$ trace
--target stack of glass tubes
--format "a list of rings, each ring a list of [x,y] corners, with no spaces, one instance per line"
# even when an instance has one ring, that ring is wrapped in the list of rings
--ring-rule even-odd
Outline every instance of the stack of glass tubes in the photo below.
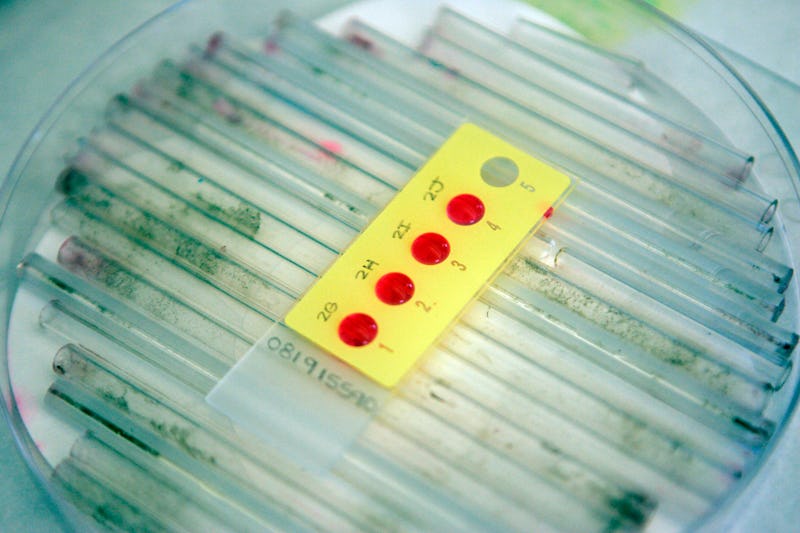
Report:
[[[763,253],[770,244],[777,204],[752,181],[753,157],[704,134],[696,111],[635,59],[613,53],[522,19],[504,36],[449,9],[443,9],[418,49],[411,48],[354,19],[335,37],[300,18],[284,13],[271,36],[254,47],[219,33],[181,59],[165,61],[128,93],[113,97],[104,123],[86,135],[55,184],[63,199],[51,210],[52,226],[18,268],[22,288],[49,300],[38,316],[45,333],[64,339],[54,358],[48,404],[82,434],[52,477],[74,505],[104,527],[133,531],[360,530],[669,531],[685,528],[711,510],[753,465],[776,430],[766,409],[789,375],[798,335],[779,324],[793,269]],[[301,296],[460,123],[472,121],[579,180],[567,200],[411,373],[344,457],[326,474],[306,472],[257,441],[241,439],[232,424],[203,401],[214,384]]]

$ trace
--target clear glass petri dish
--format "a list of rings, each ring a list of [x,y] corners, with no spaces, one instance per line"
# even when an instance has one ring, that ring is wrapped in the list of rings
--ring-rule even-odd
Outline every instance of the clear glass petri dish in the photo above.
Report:
[[[189,43],[203,43],[215,31],[243,37],[268,35],[270,26],[282,9],[288,8],[311,20],[326,16],[345,6],[345,2],[309,2],[302,5],[273,3],[265,7],[256,2],[243,2],[235,9],[222,2],[187,2],[163,13],[118,43],[76,80],[45,116],[17,158],[1,190],[0,255],[3,259],[3,306],[4,342],[3,389],[9,422],[29,464],[65,514],[66,519],[77,526],[85,519],[59,494],[49,479],[55,466],[51,454],[41,452],[41,442],[31,433],[47,434],[41,427],[35,430],[20,412],[19,391],[33,382],[45,392],[48,383],[31,376],[42,369],[26,371],[25,356],[9,352],[7,347],[27,344],[19,339],[11,339],[10,322],[19,305],[14,303],[19,285],[18,266],[27,255],[38,247],[49,224],[49,212],[57,202],[54,180],[64,168],[64,155],[75,151],[76,143],[102,121],[110,96],[126,91],[165,57],[180,58]],[[673,100],[683,116],[710,138],[726,141],[754,157],[751,171],[759,189],[779,203],[774,233],[767,252],[774,259],[794,267],[800,241],[800,219],[795,214],[800,206],[798,191],[800,166],[779,125],[781,119],[772,115],[738,75],[710,48],[688,31],[642,2],[607,2],[593,7],[590,20],[573,29],[589,38],[624,55],[638,58],[656,78],[683,97]],[[695,525],[734,511],[731,504],[746,488],[780,440],[782,431],[795,406],[798,390],[797,369],[793,369],[781,390],[772,395],[767,412],[778,428],[736,484]],[[781,324],[792,331],[799,330],[797,282],[789,284]],[[544,12],[568,22],[562,2],[534,2]]]

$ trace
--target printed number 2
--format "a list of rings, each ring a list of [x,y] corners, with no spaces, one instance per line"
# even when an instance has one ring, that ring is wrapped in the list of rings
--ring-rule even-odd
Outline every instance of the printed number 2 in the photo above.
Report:
[[[338,305],[334,302],[327,302],[324,306],[322,310],[317,314],[317,319],[326,322],[330,319],[333,313],[337,311]]]

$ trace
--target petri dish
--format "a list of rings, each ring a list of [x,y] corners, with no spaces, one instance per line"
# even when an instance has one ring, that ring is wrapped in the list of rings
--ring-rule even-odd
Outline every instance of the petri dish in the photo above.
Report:
[[[342,526],[355,524],[358,529],[376,528],[375,524],[368,521],[365,510],[355,516],[331,505],[319,506],[325,495],[320,489],[303,493],[302,503],[310,507],[304,508],[299,504],[284,515],[272,509],[263,515],[244,520],[230,510],[230,505],[214,507],[215,513],[201,514],[197,502],[208,495],[195,492],[186,477],[177,476],[161,478],[166,471],[147,461],[154,457],[163,457],[152,452],[164,443],[136,440],[136,422],[131,422],[131,429],[117,425],[118,433],[128,435],[127,443],[137,447],[134,449],[107,447],[109,440],[116,442],[112,437],[97,440],[80,436],[93,420],[77,418],[75,421],[64,410],[54,410],[55,415],[27,420],[18,400],[30,391],[34,398],[44,399],[59,373],[58,363],[54,371],[51,370],[53,360],[73,364],[71,373],[79,370],[95,359],[79,342],[89,343],[89,339],[99,342],[97,332],[106,332],[98,336],[109,340],[109,332],[115,332],[117,341],[96,346],[106,346],[110,351],[114,346],[124,346],[128,353],[134,348],[145,351],[140,342],[133,338],[123,339],[125,329],[138,334],[142,331],[152,334],[148,346],[152,350],[150,363],[141,363],[143,366],[151,365],[159,344],[156,341],[162,342],[177,361],[180,355],[197,354],[197,340],[206,338],[201,333],[186,338],[186,330],[176,331],[164,326],[165,319],[161,321],[149,319],[140,323],[133,320],[141,317],[125,315],[125,306],[115,307],[117,300],[125,301],[121,290],[129,288],[133,282],[147,277],[139,272],[146,272],[146,266],[134,262],[133,254],[122,256],[128,259],[120,265],[119,257],[123,254],[123,248],[116,248],[114,253],[107,253],[105,257],[97,254],[96,248],[85,242],[89,235],[88,222],[83,222],[83,241],[68,238],[71,233],[54,235],[52,221],[57,220],[63,233],[63,225],[80,222],[75,217],[85,215],[86,210],[74,209],[77,201],[94,201],[97,204],[114,201],[120,195],[100,196],[107,190],[97,186],[97,167],[104,156],[107,165],[110,155],[118,160],[120,152],[112,152],[121,146],[131,148],[137,146],[134,133],[143,130],[123,129],[137,125],[149,131],[164,134],[165,130],[152,122],[145,122],[145,113],[141,112],[139,107],[127,112],[133,105],[130,99],[117,99],[107,104],[117,92],[144,99],[148,94],[139,94],[136,89],[146,91],[146,88],[136,84],[157,68],[167,87],[172,73],[180,76],[181,63],[191,52],[187,52],[192,43],[199,43],[202,52],[208,53],[215,40],[208,37],[221,30],[223,34],[244,39],[270,35],[272,21],[279,18],[280,6],[271,6],[267,11],[245,5],[235,13],[214,4],[188,3],[160,16],[115,47],[78,81],[43,121],[38,132],[20,155],[4,187],[4,216],[1,228],[7,284],[3,289],[7,300],[5,322],[7,336],[7,383],[4,386],[8,406],[10,407],[10,421],[25,448],[32,468],[63,506],[70,520],[76,520],[78,524],[87,517],[75,513],[72,506],[77,502],[78,508],[90,498],[100,498],[89,491],[88,487],[97,485],[99,478],[107,487],[116,487],[115,481],[102,478],[103,468],[115,465],[120,453],[133,455],[138,462],[129,472],[133,479],[141,479],[141,488],[155,479],[163,481],[165,500],[177,494],[184,499],[176,498],[175,501],[188,503],[176,504],[187,513],[187,518],[198,520],[198,523],[214,523],[269,525],[273,527],[291,527],[297,524],[314,527],[313,520],[303,514],[309,509],[332,520],[339,519]],[[475,484],[479,465],[466,456],[464,465],[468,474],[462,482],[473,482],[469,487],[481,495],[485,490],[487,501],[505,502],[521,502],[522,513],[509,517],[506,524],[496,508],[494,513],[480,507],[471,510],[469,503],[475,495],[466,495],[463,500],[460,493],[454,485],[445,485],[443,476],[431,486],[419,483],[423,470],[409,462],[392,480],[394,483],[401,479],[407,492],[409,487],[422,488],[435,504],[432,511],[455,524],[468,525],[479,529],[480,527],[489,528],[501,524],[520,527],[521,524],[539,523],[532,520],[542,520],[543,525],[562,529],[582,528],[583,525],[611,524],[618,528],[642,527],[654,530],[669,530],[670,528],[690,527],[724,511],[731,512],[725,505],[746,487],[750,479],[758,470],[774,445],[780,439],[781,429],[794,404],[797,376],[788,364],[780,368],[788,368],[787,374],[774,371],[775,363],[765,369],[754,363],[752,368],[738,368],[739,375],[758,376],[758,379],[769,379],[773,390],[751,386],[753,379],[729,380],[714,389],[714,399],[719,399],[721,404],[728,405],[729,390],[724,387],[739,387],[746,395],[731,403],[747,408],[742,412],[762,415],[754,419],[769,421],[772,425],[759,428],[743,416],[733,424],[745,432],[753,433],[759,438],[758,446],[752,446],[752,441],[748,441],[742,453],[742,446],[737,446],[733,452],[723,446],[729,455],[717,455],[720,451],[708,443],[714,442],[712,434],[707,441],[696,439],[692,445],[701,449],[685,451],[689,447],[685,440],[677,443],[676,447],[686,454],[673,457],[687,457],[685,468],[696,467],[695,472],[705,469],[718,475],[721,471],[724,479],[737,480],[726,483],[723,490],[711,483],[719,478],[709,478],[711,481],[704,485],[696,477],[686,481],[680,472],[663,473],[668,469],[669,460],[655,463],[660,469],[647,465],[643,472],[654,470],[653,479],[664,477],[678,487],[691,486],[689,501],[696,504],[695,514],[688,518],[674,509],[665,510],[664,502],[671,501],[674,506],[686,496],[677,489],[662,498],[648,493],[646,486],[640,492],[620,491],[620,487],[627,487],[630,483],[623,474],[621,480],[602,470],[598,470],[585,455],[581,455],[577,448],[566,453],[572,462],[552,463],[541,457],[488,454],[486,452],[480,458],[490,461],[485,478]],[[597,30],[589,36],[607,45],[612,42],[621,73],[624,74],[629,64],[620,57],[635,58],[646,67],[646,74],[639,78],[631,99],[639,104],[638,109],[648,109],[644,104],[652,104],[668,116],[675,116],[677,123],[686,125],[717,145],[729,144],[745,155],[745,164],[741,167],[743,173],[749,174],[744,184],[748,190],[755,189],[758,195],[768,201],[756,220],[759,223],[761,218],[770,219],[762,224],[761,231],[757,227],[753,235],[743,233],[740,235],[751,240],[747,242],[750,248],[766,247],[759,265],[775,265],[776,263],[791,268],[797,243],[796,222],[791,217],[791,207],[797,205],[797,162],[773,117],[761,106],[757,97],[714,54],[691,36],[655,12],[634,2],[606,10],[598,8],[593,16],[603,22],[596,25],[608,32],[605,36]],[[426,43],[428,54],[442,54],[438,60],[447,65],[451,61],[468,61],[460,64],[461,72],[450,73],[482,83],[480,89],[493,97],[495,104],[509,106],[508,101],[525,102],[514,104],[506,109],[529,109],[533,104],[527,100],[520,100],[519,94],[504,93],[477,74],[468,74],[467,68],[487,68],[475,50],[470,50],[456,33],[446,33],[447,31],[479,31],[470,25],[469,21],[461,21],[457,13],[450,16],[449,22],[440,23],[435,38]],[[469,426],[463,425],[453,430],[451,427],[447,443],[421,437],[406,426],[400,427],[404,441],[392,441],[396,447],[398,442],[411,442],[408,460],[431,460],[431,464],[453,465],[441,458],[452,450],[471,450],[474,454],[487,449],[495,450],[500,445],[486,436],[477,446],[463,435],[474,438]],[[37,275],[46,283],[62,271],[47,270],[57,262],[60,253],[62,264],[72,264],[77,270],[72,272],[96,273],[116,261],[113,281],[109,270],[104,274],[108,283],[116,283],[118,292],[110,292],[110,284],[101,292],[114,298],[93,307],[90,304],[87,311],[86,301],[71,297],[82,291],[95,294],[90,287],[72,287],[69,291],[57,283],[45,291],[46,297],[31,289],[38,283],[35,278]],[[94,515],[96,520],[105,520],[107,524],[115,524],[114,520],[129,520],[122,523],[129,527],[133,524],[162,524],[166,518],[158,513],[164,510],[150,501],[143,501],[141,495],[120,495],[120,500],[116,500],[118,516],[104,515],[110,507],[84,508],[85,515]],[[349,7],[357,11],[367,23],[364,27],[348,27],[349,39],[363,48],[371,27],[377,27],[405,39],[410,46],[419,43],[422,24],[418,20],[425,20],[426,24],[432,24],[436,14],[428,7],[430,14],[426,19],[420,10],[414,25],[405,34],[394,27],[381,26],[381,20],[376,20],[371,10],[385,13],[380,3]],[[476,383],[485,383],[487,387],[497,383],[485,380],[485,368],[477,367],[481,371],[476,376],[467,354],[460,354],[461,358],[439,360],[439,364],[452,366],[425,370],[429,374],[438,371],[454,372],[454,376],[471,377],[473,381],[463,390],[450,383],[450,387],[440,383],[441,391],[420,385],[420,389],[433,395],[454,394],[459,398],[476,392],[471,387]],[[501,429],[508,432],[514,432],[515,443],[526,443],[525,454],[535,451],[534,441],[543,447],[551,459],[555,453],[547,434],[529,434],[531,430],[522,417],[526,412],[498,412],[499,407],[492,406],[493,419],[505,421]],[[788,341],[791,341],[791,332],[797,330],[797,284],[788,281],[783,289],[783,304],[780,298],[764,302],[762,307],[769,307],[769,313],[781,315],[777,323],[784,331],[788,331]],[[622,378],[614,381],[615,372],[609,372],[609,367],[595,361],[598,372],[605,371],[609,374],[606,384],[613,383],[619,387],[609,387],[610,391],[601,391],[599,388],[590,388],[591,398],[602,397],[603,402],[591,403],[599,409],[613,401],[615,391],[643,388],[646,381],[634,381],[634,385]],[[299,11],[303,18],[312,20],[324,15],[330,15],[323,21],[324,26],[340,32],[343,29],[341,12],[330,14],[342,6],[334,3],[314,3]],[[122,165],[112,161],[110,174],[123,179],[121,168],[129,174],[132,170],[141,174],[144,170],[156,167],[148,167],[149,161],[158,160],[160,163],[167,160],[162,153],[149,149],[150,159],[143,162],[123,152]],[[653,151],[652,143],[642,143],[645,146],[647,167],[664,174],[685,165],[688,158],[663,157],[661,151]],[[591,262],[589,256],[569,255],[575,244],[563,251],[558,245],[549,252],[553,269],[550,272],[560,276],[570,276],[568,272],[558,269],[559,258],[562,269]],[[247,483],[234,483],[239,478],[237,472],[229,472],[222,500],[234,499],[234,508],[242,501],[252,502],[259,494],[253,494]],[[199,309],[211,309],[215,304],[221,307],[230,306],[234,313],[241,309],[235,305],[242,299],[202,301],[201,295],[195,300],[191,296],[200,294],[199,284],[185,286],[184,301],[194,302]],[[430,424],[421,423],[415,429],[422,433],[432,427],[437,427],[437,420],[445,416],[442,411],[435,411],[429,403],[418,413],[419,404],[411,401],[408,404],[398,403],[404,408],[411,409]],[[249,197],[244,197],[239,210],[228,211],[227,225],[237,221],[241,228],[253,228],[253,216],[240,208],[256,203]],[[185,456],[167,457],[171,465],[183,466],[182,475],[198,478],[214,470],[209,465],[198,469],[194,463],[180,463],[187,460]],[[287,36],[286,47],[295,46],[305,54],[308,62],[325,60],[321,52],[296,36],[292,39]],[[541,502],[575,505],[575,499],[582,503],[574,508],[581,512],[576,512],[574,520],[565,520],[562,512],[549,515]],[[514,4],[509,4],[509,14],[497,15],[498,21],[481,20],[482,23],[493,25],[505,39],[509,35],[510,21],[516,15]],[[590,434],[601,433],[601,443],[612,453],[625,448],[612,439],[620,439],[620,434],[595,426]],[[439,130],[448,124],[447,120],[429,120],[429,123],[417,118],[416,123],[422,123],[433,146],[440,137]],[[224,100],[211,102],[213,111],[233,125],[227,131],[236,131],[233,127],[238,119],[230,114],[235,111],[227,108]],[[65,152],[71,156],[77,153],[86,154],[79,168],[90,177],[86,181],[81,174],[64,172],[67,167],[74,169],[78,166],[64,159]],[[530,272],[511,278],[500,289],[513,294],[521,282],[531,283]],[[502,395],[506,388],[515,392],[513,398],[530,403],[530,395],[523,385],[521,394],[517,392],[520,387],[509,386],[508,376],[497,393]],[[87,482],[83,500],[63,487],[75,487],[85,476],[95,476],[93,484]],[[138,368],[141,359],[147,361],[146,357],[135,358],[134,368],[123,368],[122,375],[151,376],[151,370]],[[367,476],[362,463],[361,470],[337,470],[337,482],[347,479],[354,484],[352,480],[357,474]],[[420,522],[415,522],[390,506],[389,512],[375,504],[375,508],[385,512],[380,518],[393,517],[400,523],[403,517],[419,527]],[[656,319],[646,314],[646,309],[641,309],[641,313],[628,313],[636,324],[651,324]],[[40,351],[32,348],[40,345],[48,345],[49,355],[36,363],[26,353]],[[536,411],[544,421],[548,413],[563,413],[536,396],[541,412]],[[377,431],[370,436],[379,442],[378,438],[390,438],[394,433],[384,428],[395,428],[391,423],[378,424],[384,433]],[[586,428],[592,421],[587,419],[571,420],[565,419],[563,428]],[[539,487],[542,500],[512,491],[523,487]],[[167,366],[166,374],[182,377],[186,368],[162,361],[159,364]],[[290,475],[287,487],[272,497],[279,500],[295,488],[297,479],[307,479],[299,476],[293,479]],[[369,454],[377,453],[373,449],[361,450],[361,460],[369,464],[385,464]],[[502,70],[492,69],[493,76],[502,73],[509,81],[525,78],[519,73],[511,75],[507,64]],[[65,195],[70,195],[74,189],[95,194],[81,198],[75,195],[73,204],[64,204]],[[571,476],[568,474],[566,480],[559,478],[564,473],[546,469],[556,465],[574,468]],[[563,390],[557,389],[553,393],[588,392],[569,381]],[[391,40],[380,45],[385,47],[384,57],[379,59],[389,61],[390,52],[401,54],[403,49],[389,47]],[[242,343],[241,333],[229,338],[238,351],[246,347],[247,336]],[[147,257],[153,264],[171,265],[169,262],[163,262],[164,251]],[[475,116],[487,121],[493,116],[491,107],[481,108]],[[95,389],[95,398],[109,400],[113,389]],[[409,411],[402,411],[397,405],[392,416],[398,417],[392,422],[397,425],[397,420],[407,420]],[[177,430],[162,437],[164,441],[177,443],[183,433]],[[528,26],[516,30],[517,41],[532,37]],[[476,85],[452,84],[460,89],[459,98],[467,98],[466,89],[477,90]],[[721,199],[727,207],[747,211],[750,204],[732,204],[733,200]],[[658,431],[643,432],[662,436],[664,433],[670,434],[667,422],[662,421]],[[503,308],[500,298],[504,293],[496,293],[488,308]],[[571,235],[567,232],[546,234],[554,243]],[[577,431],[565,443],[581,442],[586,432]],[[435,79],[419,79],[414,84],[424,84],[425,87],[438,87]],[[142,122],[133,123],[118,118],[135,112]],[[414,144],[413,141],[403,142],[407,149],[409,146],[422,153],[427,144]],[[336,153],[336,145],[323,146],[324,150],[319,158]],[[144,383],[157,391],[164,386],[169,391],[169,385],[154,381]],[[620,344],[618,349],[626,353],[640,353],[629,344]],[[186,247],[178,253],[194,258],[192,254],[205,249],[195,247],[194,251]],[[500,485],[498,479],[507,472],[511,490]],[[226,325],[226,330],[249,327],[244,321]],[[657,461],[655,443],[649,450],[641,452]],[[726,468],[726,462],[739,458],[742,467]],[[423,452],[426,442],[433,448],[434,460]],[[770,211],[771,199],[778,199],[778,209],[774,215]],[[711,422],[714,417],[700,418],[704,421],[700,426],[714,428]],[[104,322],[103,310],[111,310],[115,318]],[[117,369],[124,362],[110,362],[104,370]],[[546,241],[536,250],[541,256],[547,256]],[[613,295],[604,293],[602,300],[622,304],[625,302],[611,299]],[[129,214],[142,211],[142,206],[128,205]],[[558,16],[560,14],[545,3],[539,6],[544,11],[552,10],[553,15]],[[555,217],[554,222],[557,229],[565,228],[568,221],[561,222]],[[151,281],[150,286],[162,291],[170,288]],[[180,220],[174,223],[182,232],[191,230],[191,225],[179,226]],[[73,390],[61,391],[61,396],[54,396],[64,401]],[[372,83],[376,82],[362,71],[353,71]],[[591,286],[592,294],[597,294],[605,285]],[[486,325],[479,322],[471,324],[478,332]],[[561,426],[552,421],[547,431],[554,431]],[[62,333],[54,333],[60,330],[67,332],[67,338],[71,339],[72,345],[65,341]],[[677,381],[686,375],[681,373],[669,373]],[[95,460],[98,466],[93,470],[84,464]],[[617,214],[615,210],[593,211],[592,213]],[[461,106],[447,109],[449,113],[460,113]],[[230,314],[221,313],[221,317],[214,317],[217,324]],[[467,344],[474,347],[480,338],[471,338]],[[117,407],[122,407],[122,399],[119,395],[114,400]],[[625,248],[615,241],[608,243],[619,250]],[[641,463],[641,456],[629,463],[632,467]],[[626,498],[609,499],[609,494],[625,495]],[[151,420],[150,430],[163,431]],[[480,33],[479,36],[497,39],[495,34]],[[107,124],[119,119],[109,134]],[[47,413],[53,407],[42,403],[42,411]],[[553,372],[543,372],[542,379],[552,378]],[[600,411],[609,417],[615,416],[616,411]],[[659,332],[667,328],[667,323],[659,322]],[[157,189],[141,189],[151,191],[151,198],[156,198]],[[712,258],[727,257],[719,250]],[[214,361],[209,361],[205,369],[214,369]],[[567,378],[555,373],[559,384]],[[680,412],[683,406],[666,403]],[[133,271],[134,275],[123,279],[124,272]],[[165,147],[170,139],[157,138]],[[635,294],[653,295],[644,290],[637,290]],[[577,493],[566,489],[573,482]],[[788,278],[788,270],[775,273]],[[405,157],[408,154],[398,149],[396,155]],[[716,236],[710,234],[703,235],[711,242]],[[729,336],[721,335],[724,338],[721,342],[732,342]],[[171,58],[174,64],[164,64],[162,60]],[[394,138],[405,140],[400,130]],[[601,83],[595,83],[595,91],[598,87],[609,89]],[[190,445],[183,452],[198,451]],[[653,442],[671,442],[669,439],[655,439]],[[647,236],[643,232],[634,234],[642,239]],[[527,468],[514,468],[521,461]],[[362,489],[368,480],[358,480]],[[699,499],[707,503],[707,508],[697,503]],[[139,235],[140,242],[128,240],[138,245],[145,236]],[[640,413],[637,420],[649,420]],[[204,342],[207,344],[216,341],[208,337]],[[605,341],[611,340],[604,336],[594,337]],[[695,322],[705,319],[695,314]],[[732,335],[737,331],[733,329],[724,329]],[[148,204],[146,209],[156,209],[157,206]],[[451,350],[464,349],[452,344]],[[149,510],[138,514],[130,510]],[[39,256],[31,256],[30,253],[38,250]],[[764,351],[764,346],[760,344],[755,349]],[[58,466],[68,459],[60,472]],[[499,42],[505,46],[510,46],[504,39]],[[667,395],[667,386],[659,394]],[[686,385],[698,390],[693,382]],[[218,346],[218,350],[225,348],[225,342]],[[518,426],[523,425],[525,431],[519,432]],[[394,523],[391,521],[377,523],[383,525]],[[473,19],[481,13],[478,11],[472,14]],[[523,45],[512,50],[523,51]],[[726,272],[715,272],[721,278]],[[210,278],[199,278],[203,284]],[[405,500],[407,506],[416,500]],[[200,514],[188,516],[191,510]],[[204,375],[201,371],[198,380],[202,381]],[[317,255],[307,259],[313,263]],[[283,22],[290,29],[292,22]],[[345,66],[336,66],[346,73]],[[221,194],[219,188],[213,189],[216,194]],[[734,314],[740,311],[738,308],[731,309]],[[540,123],[546,125],[550,123],[546,119]],[[748,168],[748,156],[753,155]],[[660,132],[678,135],[679,132]],[[93,427],[99,434],[102,428]],[[732,185],[732,192],[740,190]],[[246,257],[238,262],[246,264]],[[601,387],[595,380],[593,387]],[[534,404],[523,403],[533,409]],[[562,416],[555,417],[557,421],[562,421]],[[60,290],[60,299],[54,296]],[[742,308],[749,311],[750,307],[743,305]],[[487,404],[478,404],[484,410]],[[574,282],[570,287],[581,286]],[[192,399],[175,399],[188,402]],[[505,124],[504,122],[492,122],[492,124]],[[209,350],[199,350],[207,355]],[[62,378],[62,383],[72,383]],[[387,475],[384,470],[379,473],[383,476]],[[413,497],[403,492],[405,498]],[[625,39],[619,39],[619,35],[625,35]],[[685,76],[686,72],[691,72],[692,76]],[[387,132],[391,124],[385,124]],[[740,220],[741,217],[732,217],[733,220]],[[709,296],[716,296],[718,292],[713,292]],[[162,335],[153,335],[153,332],[160,332]],[[196,355],[202,361],[203,354]],[[704,498],[696,498],[699,492]],[[39,257],[49,264],[34,258]],[[472,100],[470,105],[478,106]],[[54,349],[48,343],[55,343]],[[399,70],[402,65],[394,65]],[[588,208],[592,205],[580,204]],[[676,209],[675,213],[685,213]],[[288,278],[280,278],[286,283]],[[484,411],[464,411],[464,412],[484,412]],[[73,444],[80,439],[78,446]],[[413,478],[409,481],[404,475]],[[741,179],[737,173],[734,178]],[[225,40],[223,46],[229,46]],[[410,80],[411,73],[406,73]],[[98,355],[105,355],[98,350]],[[585,395],[578,396],[585,400]],[[596,183],[592,180],[581,180]],[[590,322],[587,326],[598,322]]]

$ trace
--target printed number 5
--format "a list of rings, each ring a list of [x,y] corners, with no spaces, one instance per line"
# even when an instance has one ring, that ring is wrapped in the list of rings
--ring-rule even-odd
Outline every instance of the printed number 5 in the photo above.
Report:
[[[531,184],[524,181],[522,181],[521,183],[520,181],[520,186],[524,189],[530,192],[535,192],[536,190],[535,186]]]

